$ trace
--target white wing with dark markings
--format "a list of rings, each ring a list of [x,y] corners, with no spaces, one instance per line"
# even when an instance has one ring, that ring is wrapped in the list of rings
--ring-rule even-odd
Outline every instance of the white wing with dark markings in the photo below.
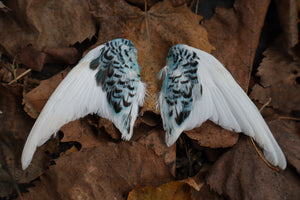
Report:
[[[167,61],[167,65],[162,71],[165,75],[163,84],[158,103],[160,108],[166,134],[166,141],[169,146],[173,144],[184,130],[189,130],[199,126],[208,119],[228,130],[232,130],[236,132],[242,132],[251,137],[256,141],[263,150],[265,156],[268,161],[275,166],[279,166],[282,170],[286,168],[286,160],[284,155],[263,118],[257,108],[240,86],[239,86],[231,75],[216,58],[205,52],[195,48],[185,45],[176,45],[170,49]]]
[[[133,131],[133,126],[138,114],[138,109],[143,103],[145,92],[145,88],[140,79],[140,72],[137,63],[137,53],[131,41],[123,39],[116,39],[99,46],[89,52],[69,73],[56,89],[51,96],[41,112],[32,129],[28,137],[24,147],[21,160],[23,169],[26,169],[30,163],[37,147],[43,144],[65,124],[90,114],[95,113],[102,117],[106,118],[113,122],[120,131],[123,139],[128,140],[131,138]]]

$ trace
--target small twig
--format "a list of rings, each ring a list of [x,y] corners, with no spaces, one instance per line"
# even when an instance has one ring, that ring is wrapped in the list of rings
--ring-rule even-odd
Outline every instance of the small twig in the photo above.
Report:
[[[199,0],[196,1],[196,5],[195,12],[196,10],[196,15],[198,15],[198,12]]]
[[[271,103],[272,99],[271,96],[268,101],[261,107],[259,111],[262,112],[263,109]]]
[[[250,137],[250,139],[252,143],[252,144],[254,147],[259,156],[268,167],[276,171],[281,171],[279,169],[271,165],[264,157],[261,153],[259,149],[257,147],[252,137]]]
[[[256,145],[252,137],[250,137],[250,139],[256,151],[259,156],[268,167],[276,171],[279,171],[279,169],[271,165],[264,157]],[[269,100],[260,108],[260,112],[267,106],[269,105],[272,99],[273,98],[269,98]]]
[[[32,69],[29,69],[27,70],[21,74],[13,80],[8,83],[8,85],[10,85],[18,80],[29,73],[29,71],[30,73]]]
[[[16,55],[13,60],[13,62],[11,66],[13,71],[13,76],[15,80],[16,78],[16,70],[15,65]]]
[[[279,119],[284,119],[291,120],[300,121],[300,118],[293,117],[285,116],[280,116]]]

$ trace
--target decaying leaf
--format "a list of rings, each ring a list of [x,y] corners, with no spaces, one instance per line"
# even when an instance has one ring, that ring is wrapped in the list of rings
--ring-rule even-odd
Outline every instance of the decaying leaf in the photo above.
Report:
[[[142,188],[137,188],[131,191],[128,196],[128,200],[138,200],[142,199],[147,200],[159,200],[172,199],[200,200],[213,199],[218,200],[222,198],[213,192],[209,190],[209,187],[205,183],[205,178],[200,173],[195,176],[183,180],[171,182],[162,185],[158,187],[149,186]]]
[[[240,0],[235,0],[232,8],[229,9],[217,7],[214,15],[211,19],[204,22],[203,25],[207,30],[209,40],[217,49],[211,53],[231,72],[233,76],[243,89],[247,90],[249,83],[250,73],[254,58],[256,49],[258,45],[261,30],[264,24],[264,20],[271,0],[254,0],[250,1]]]
[[[67,69],[63,71],[54,76],[49,79],[40,82],[40,85],[24,95],[23,99],[24,109],[28,115],[32,117],[33,118],[37,118],[40,112],[51,95],[56,88],[70,70],[71,69]]]
[[[31,45],[27,45],[19,50],[17,60],[18,58],[18,62],[23,64],[29,68],[30,68],[36,71],[41,71],[45,63],[59,63],[70,64],[74,64],[80,59],[80,55],[76,48],[72,47],[66,48],[67,47],[59,48],[46,48],[42,50],[37,50],[36,48]]]
[[[29,189],[29,193],[24,194],[23,199],[40,199],[42,195],[44,200],[51,199],[105,199],[109,200],[114,199],[124,199],[130,190],[136,187],[153,186],[158,186],[172,180],[171,176],[168,169],[165,165],[161,158],[155,155],[152,150],[144,146],[134,142],[130,144],[124,142],[117,144],[107,142],[99,147],[89,148],[62,157],[56,161],[56,165],[50,167],[49,171],[45,175],[41,176],[41,181],[35,181],[36,187]]]
[[[83,149],[91,147],[100,146],[103,142],[101,136],[95,134],[92,128],[88,123],[86,118],[82,119],[79,119],[71,122],[63,126],[60,130],[64,133],[64,137],[61,140],[61,142],[68,142],[75,141],[80,143],[81,145],[81,149]]]
[[[140,127],[135,130],[135,133],[132,139],[132,140],[137,142],[152,149],[155,153],[157,156],[162,157],[165,163],[168,167],[171,174],[175,177],[176,157],[176,145],[171,146],[173,147],[168,147],[165,143],[164,136],[164,132],[161,127],[149,128],[144,127]]]
[[[130,192],[128,196],[128,200],[141,200],[139,199],[147,200],[161,200],[165,199],[180,200],[192,200],[192,196],[191,189],[189,185],[180,181],[176,181],[178,182],[171,182],[158,187],[157,188],[149,186],[144,188],[138,189],[136,189]]]
[[[282,41],[282,45],[286,51],[284,52],[287,52],[292,56],[295,58],[300,56],[296,54],[291,50],[299,43],[298,36],[299,38],[298,31],[298,25],[299,21],[297,4],[298,0],[293,0],[285,1],[275,0],[280,23],[283,33],[281,37]]]
[[[99,119],[98,128],[102,128],[103,127],[105,131],[109,134],[112,139],[119,140],[121,139],[121,134],[119,130],[115,127],[113,123],[108,120],[104,118],[101,118]]]
[[[88,2],[84,0],[72,1],[73,0],[59,1],[46,1],[30,0],[26,1],[18,0],[11,0],[6,2],[6,6],[13,10],[8,14],[0,18],[0,28],[1,41],[0,48],[5,50],[10,56],[14,56],[22,45],[32,44],[37,50],[41,50],[45,48],[56,48],[67,47],[76,43],[92,37],[96,31],[96,26],[89,12],[87,12],[89,9]]]
[[[108,1],[110,0],[100,1],[95,0],[91,2],[91,9],[93,14],[99,21],[101,28],[99,32],[100,37],[97,43],[100,44],[115,38],[123,37],[132,40],[138,51],[138,62],[141,68],[141,80],[147,84],[147,89],[150,95],[146,100],[143,106],[143,111],[150,111],[158,113],[156,108],[157,94],[160,90],[160,82],[157,77],[159,72],[165,64],[166,58],[170,47],[177,44],[182,43],[190,45],[208,52],[214,48],[208,42],[206,30],[199,24],[201,17],[194,14],[185,5],[174,8],[168,0],[156,3],[147,11],[143,11],[137,7],[132,6],[122,0],[116,1]],[[108,8],[115,8],[113,9],[106,9]]]
[[[300,153],[299,155],[300,149],[300,130],[298,126],[297,128],[297,123],[292,121],[278,120],[274,120],[269,123],[271,129],[276,136],[277,134],[277,138],[276,138],[285,154],[287,159],[287,162],[291,165],[297,170],[298,174],[300,174]]]
[[[50,157],[45,154],[45,148],[50,154],[55,152],[56,142],[52,141],[36,152],[31,168],[25,171],[21,169],[20,159],[23,146],[26,138],[33,124],[33,120],[24,112],[21,105],[22,91],[23,89],[21,85],[8,86],[4,84],[0,84],[0,133],[0,182],[0,197],[10,194],[9,193],[14,187],[14,182],[25,183],[37,178],[43,171],[48,163],[49,163]]]
[[[257,75],[261,77],[260,84],[256,84],[253,88],[251,93],[251,97],[258,100],[259,102],[263,104],[268,101],[269,98],[271,98],[271,102],[269,105],[283,112],[288,113],[294,110],[300,110],[300,95],[294,95],[299,93],[300,89],[300,68],[299,61],[294,61],[285,54],[278,49],[272,48],[267,49],[264,53],[265,57],[259,67]]]
[[[222,128],[222,127],[215,125],[213,122],[209,121],[202,125],[198,128],[196,128],[190,131],[186,131],[185,133],[192,139],[196,140],[201,146],[213,148],[224,148],[233,146],[238,141],[239,135],[239,134]]]
[[[260,159],[250,141],[249,137],[242,136],[237,144],[230,150],[224,154],[222,156],[212,167],[207,177],[207,181],[211,188],[219,194],[231,199],[297,199],[300,194],[300,181],[295,172],[295,171],[288,167],[286,170],[277,172],[270,168]],[[294,155],[298,148],[299,142],[297,142],[300,138],[293,142],[293,138],[298,137],[293,133],[285,131],[283,132],[280,130],[286,130],[286,127],[282,127],[278,125],[278,121],[273,121],[270,125],[271,130],[276,138],[278,138],[279,145],[281,146],[289,161],[292,160],[297,163],[297,156]],[[295,148],[295,150],[285,151],[287,148],[291,149]],[[275,128],[279,128],[277,132]],[[291,146],[284,146],[288,144]]]
[[[1,59],[0,62],[0,80],[1,82],[5,82],[7,83],[13,80],[14,77],[13,72],[12,65],[10,63],[6,62],[5,61]],[[0,55],[1,57],[1,53]]]

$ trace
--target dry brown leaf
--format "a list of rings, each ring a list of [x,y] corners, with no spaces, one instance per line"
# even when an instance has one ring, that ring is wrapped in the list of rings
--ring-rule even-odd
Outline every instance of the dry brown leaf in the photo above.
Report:
[[[133,137],[132,140],[137,142],[152,149],[155,153],[157,156],[162,157],[166,165],[167,165],[169,169],[171,174],[175,177],[176,157],[176,145],[171,146],[173,147],[168,147],[165,143],[164,136],[164,132],[162,128],[160,127],[150,128],[140,127],[136,129]]]
[[[143,116],[140,117],[139,120],[149,126],[153,127],[157,126],[161,123],[161,119],[160,115],[156,114],[152,112],[145,112],[144,111]]]
[[[17,56],[18,62],[23,64],[27,67],[30,68],[35,71],[41,71],[43,67],[43,66],[46,62],[47,56],[47,54],[34,48],[32,45],[28,45],[26,46],[21,48],[18,52]]]
[[[73,47],[64,47],[60,48],[46,48],[42,51],[45,52],[47,55],[47,62],[50,63],[63,63],[72,65],[77,63],[81,57],[81,56],[77,49]]]
[[[64,133],[64,137],[61,140],[61,142],[68,142],[75,141],[80,143],[81,145],[81,149],[89,148],[90,147],[99,146],[103,143],[102,138],[95,134],[92,128],[88,123],[86,117],[82,119],[76,120],[69,123],[63,126],[60,130]]]
[[[30,45],[21,48],[18,52],[17,60],[18,62],[23,64],[27,67],[32,69],[36,71],[41,71],[45,63],[57,63],[74,64],[79,60],[81,56],[77,50],[77,49],[73,47],[55,48],[46,48],[42,50],[37,50],[34,46]]]
[[[70,70],[71,69],[67,69],[63,71],[54,76],[49,79],[40,82],[40,85],[24,95],[23,99],[24,109],[28,115],[32,117],[33,118],[37,118],[39,113],[40,113],[45,104],[53,92]]]
[[[143,111],[152,111],[157,113],[156,106],[157,94],[160,90],[160,81],[156,78],[159,72],[165,64],[166,58],[170,47],[177,44],[182,43],[190,45],[208,52],[214,48],[208,42],[206,30],[199,24],[201,17],[196,15],[190,11],[186,5],[174,8],[168,0],[154,4],[148,11],[143,11],[137,7],[132,6],[122,0],[116,1],[108,1],[110,0],[101,1],[93,0],[91,3],[92,14],[98,19],[101,28],[99,31],[99,36],[98,45],[112,39],[122,37],[131,40],[134,44],[138,51],[138,62],[141,68],[141,78],[147,85],[147,89],[150,95],[146,100],[143,106]]]
[[[45,47],[52,48],[68,47],[68,46],[92,37],[96,32],[96,26],[92,17],[88,11],[89,9],[88,2],[84,0],[72,1],[74,0],[58,1],[48,1],[30,0],[26,1],[18,0],[9,0],[6,5],[13,11],[6,15],[0,18],[0,30],[1,40],[0,47],[6,51],[9,55],[14,56],[22,44],[31,44],[39,50],[41,50]]]
[[[154,188],[156,187],[151,187],[139,188],[135,189],[130,192],[127,200],[141,200],[139,199],[147,200],[167,200],[165,199],[176,200],[174,199],[183,200],[219,200],[223,199],[223,198],[214,193],[210,191],[209,187],[206,185],[203,186],[199,192],[195,190],[187,184],[181,181],[176,181],[178,182],[170,182],[161,186]]]
[[[207,174],[208,170],[204,168],[202,168],[195,176],[186,178],[186,179],[180,181],[187,184],[195,190],[199,192],[203,186],[204,186],[206,181],[205,182],[205,177]]]
[[[64,156],[57,160],[56,165],[52,166],[48,172],[41,177],[41,181],[35,181],[36,186],[29,189],[29,193],[26,193],[23,197],[24,200],[29,199],[33,200],[42,198],[46,200],[51,199],[105,199],[109,200],[114,199],[124,199],[130,190],[137,187],[143,187],[147,185],[152,186],[157,186],[172,180],[168,169],[160,158],[154,154],[152,150],[144,146],[134,142],[132,144],[123,142],[118,144],[111,143],[107,143],[95,148],[89,148]]]
[[[89,117],[85,117],[85,118],[71,122],[65,125],[60,129],[64,134],[64,136],[61,141],[66,142],[74,141],[79,142],[82,146],[81,150],[87,148],[96,146],[100,146],[104,143],[107,142],[107,138],[104,137],[107,132],[111,137],[116,140],[120,140],[120,134],[118,130],[114,126],[111,122],[106,119],[102,118],[99,119],[99,124],[100,125],[96,126],[98,132],[97,136],[92,128],[87,121]],[[171,174],[175,177],[176,153],[176,146],[167,147],[164,140],[164,133],[161,128],[157,127],[147,127],[137,122],[134,131],[133,137],[131,140],[139,143],[152,149],[155,153],[157,155],[162,158],[169,169]],[[104,128],[106,133],[101,129],[102,125]]]
[[[233,76],[243,89],[247,90],[249,83],[250,72],[253,62],[255,54],[255,51],[258,45],[259,39],[264,22],[265,17],[271,0],[254,0],[250,1],[240,0],[236,0],[234,3],[233,8],[228,9],[224,8],[216,8],[214,16],[210,20],[206,20],[203,24],[207,30],[209,40],[217,49],[211,53],[231,72]]]
[[[295,171],[288,167],[286,170],[278,172],[275,171],[270,168],[260,159],[250,141],[249,137],[242,136],[237,144],[230,150],[224,154],[222,156],[212,167],[208,176],[207,177],[207,181],[211,188],[219,194],[231,199],[297,199],[300,194],[300,181],[299,176],[296,175]],[[277,124],[278,120],[270,123],[270,127],[275,137],[279,143],[288,159],[297,162],[295,159],[299,159],[295,154],[297,151],[299,144],[299,138],[294,142],[293,138],[298,137],[289,131],[281,124]],[[286,151],[287,148],[291,149],[295,148],[295,150]],[[284,146],[288,144],[291,146]]]
[[[277,140],[285,154],[288,163],[293,166],[297,171],[299,175],[300,173],[300,130],[297,126],[296,122],[284,120],[274,120],[269,123],[270,128],[275,135],[277,135]]]
[[[7,86],[9,85],[0,84],[0,159],[0,197],[3,197],[8,194],[13,187],[15,182],[25,183],[37,178],[45,169],[50,159],[45,153],[46,148],[49,154],[54,153],[57,146],[57,144],[54,140],[38,150],[35,155],[35,158],[32,163],[30,169],[23,171],[20,163],[21,153],[27,136],[33,124],[33,120],[24,112],[21,104],[22,92],[23,89],[21,85]]]
[[[131,191],[128,196],[128,200],[141,200],[139,199],[148,200],[152,200],[179,199],[196,200],[200,200],[213,199],[218,200],[223,199],[213,192],[209,190],[208,184],[205,184],[205,180],[204,176],[197,174],[196,176],[185,179],[180,181],[170,182],[165,184],[158,187],[152,187],[150,186],[142,188],[137,188]]]
[[[102,128],[103,127],[105,131],[109,134],[111,138],[117,140],[121,139],[121,134],[119,130],[114,126],[114,124],[107,119],[103,118],[100,118],[98,124],[98,128]]]
[[[297,0],[293,0],[285,1],[275,0],[276,4],[276,7],[281,27],[281,28],[283,32],[282,37],[282,44],[285,50],[284,51],[289,53],[290,55],[295,57],[299,57],[300,56],[294,53],[293,54],[292,48],[296,46],[299,42],[298,37],[298,26],[299,20],[298,15]]]
[[[191,138],[197,141],[201,146],[213,148],[224,148],[233,146],[238,141],[239,135],[240,134],[230,131],[226,130],[221,127],[216,125],[212,122],[208,121],[199,127],[194,129],[190,131],[185,131],[186,134]]]
[[[206,184],[204,184],[201,189],[200,191],[194,190],[192,190],[192,194],[193,200],[224,200],[225,198],[219,195],[210,189],[208,185]]]
[[[264,53],[265,57],[259,67],[257,75],[261,77],[260,84],[256,84],[253,88],[251,93],[251,97],[257,100],[263,104],[267,102],[270,97],[272,101],[269,105],[283,112],[288,113],[294,110],[300,110],[300,95],[298,95],[300,90],[300,65],[299,61],[293,61],[278,49],[274,47],[267,49]]]
[[[2,60],[1,59],[0,66],[0,80],[1,82],[5,82],[7,83],[13,80],[14,76],[13,78],[12,66],[11,64],[6,62]]]
[[[152,187],[150,186],[134,190],[129,193],[127,200],[142,200],[140,199],[147,200],[164,200],[168,199],[177,200],[192,200],[192,194],[191,189],[189,185],[180,181],[176,181],[178,182],[171,182],[158,187]]]

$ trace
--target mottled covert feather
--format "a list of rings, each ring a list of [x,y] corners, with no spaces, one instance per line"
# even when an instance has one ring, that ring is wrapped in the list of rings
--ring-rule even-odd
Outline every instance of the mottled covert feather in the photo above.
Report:
[[[59,85],[53,93],[44,107],[34,125],[28,137],[24,147],[21,160],[23,169],[27,168],[31,161],[34,153],[37,147],[43,144],[65,124],[89,114],[94,113],[113,122],[120,131],[124,140],[129,140],[133,133],[133,126],[138,114],[138,109],[142,106],[145,94],[145,87],[140,78],[140,70],[137,61],[137,51],[131,41],[124,39],[115,39],[99,46],[91,50],[69,73],[66,77]]]
[[[240,86],[239,86],[231,75],[216,58],[205,52],[187,45],[176,45],[171,48],[169,52],[166,66],[160,71],[160,77],[164,76],[164,79],[158,102],[163,122],[164,129],[166,130],[166,142],[168,146],[174,144],[182,132],[186,130],[190,130],[201,125],[205,120],[210,120],[226,129],[241,132],[252,137],[259,145],[263,149],[264,155],[270,163],[283,169],[286,169],[286,160],[284,155],[263,118],[257,108]]]

